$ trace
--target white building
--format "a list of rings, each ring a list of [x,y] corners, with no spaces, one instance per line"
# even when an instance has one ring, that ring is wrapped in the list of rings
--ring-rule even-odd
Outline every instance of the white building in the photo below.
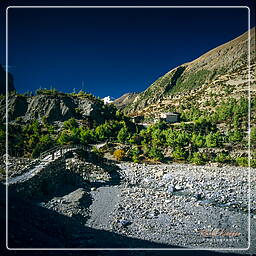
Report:
[[[115,99],[113,97],[107,96],[101,99],[104,101],[104,104],[108,104],[113,102]]]
[[[160,116],[160,120],[162,121],[166,121],[168,123],[173,123],[178,122],[178,120],[179,114],[171,112],[166,112],[168,113],[161,113]]]

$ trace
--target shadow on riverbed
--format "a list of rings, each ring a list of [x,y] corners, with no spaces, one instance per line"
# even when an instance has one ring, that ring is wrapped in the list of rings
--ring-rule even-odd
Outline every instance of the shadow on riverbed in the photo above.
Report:
[[[93,156],[89,158],[85,158],[87,159],[85,160],[105,170],[110,176],[110,180],[105,182],[91,182],[91,185],[98,188],[98,187],[105,186],[112,186],[119,185],[121,181],[121,177],[119,172],[117,171],[121,169],[117,166],[115,161],[95,156]]]
[[[75,220],[34,204],[32,202],[25,200],[18,194],[10,191],[8,198],[9,207],[8,218],[8,246],[11,248],[178,248],[158,243],[131,238],[106,231],[103,231],[85,227]],[[1,243],[1,252],[5,255],[27,255],[31,254],[38,255],[114,255],[141,255],[193,255],[196,253],[187,251],[170,251],[162,252],[158,251],[144,252],[122,251],[110,252],[106,251],[100,252],[90,252],[86,251],[80,252],[68,252],[30,251],[8,251],[5,247],[4,243]],[[0,216],[1,234],[0,241],[5,241],[5,234],[4,230],[5,224],[5,187],[0,184]],[[222,253],[197,251],[196,255],[222,255]]]

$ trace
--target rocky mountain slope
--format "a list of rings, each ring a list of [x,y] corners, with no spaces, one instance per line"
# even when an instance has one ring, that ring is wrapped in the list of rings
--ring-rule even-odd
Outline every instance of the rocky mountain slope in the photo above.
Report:
[[[39,119],[45,118],[50,123],[57,121],[64,121],[69,119],[73,117],[77,119],[88,119],[99,121],[104,119],[109,114],[107,109],[104,105],[103,101],[97,99],[91,95],[86,94],[76,95],[60,93],[46,94],[43,93],[35,96],[28,96],[16,94],[9,96],[8,105],[8,116],[9,122],[19,118],[26,122],[35,119]],[[5,96],[0,99],[0,116],[2,121],[5,121]]]
[[[133,102],[139,94],[140,93],[127,93],[123,95],[117,99],[113,102],[117,107],[122,109],[123,108],[132,103],[133,103]]]
[[[131,115],[153,115],[159,110],[168,109],[176,112],[183,103],[184,96],[188,97],[193,96],[199,103],[202,97],[204,102],[213,94],[219,93],[218,98],[220,102],[223,95],[225,97],[228,95],[236,97],[239,94],[247,94],[248,90],[248,32],[206,53],[193,61],[183,64],[173,69],[157,80],[144,91],[140,93],[133,98],[131,103],[127,104],[124,109],[124,112]],[[254,75],[255,67],[255,28],[250,30],[250,51],[251,71]],[[255,78],[251,76],[251,90],[255,93]],[[119,101],[126,97],[122,96]]]

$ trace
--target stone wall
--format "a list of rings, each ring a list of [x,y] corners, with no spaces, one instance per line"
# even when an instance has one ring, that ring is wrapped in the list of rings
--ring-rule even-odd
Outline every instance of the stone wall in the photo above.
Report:
[[[26,198],[43,198],[62,190],[69,186],[75,186],[83,183],[84,181],[81,175],[75,173],[70,170],[66,169],[66,160],[63,158],[51,162],[47,165],[39,172],[37,174],[26,181],[9,185],[9,189],[17,192],[21,194]]]
[[[81,158],[79,156],[76,152],[66,152],[63,157],[50,162],[46,165],[44,167],[40,167],[35,171],[31,177],[24,181],[15,183],[13,184],[9,184],[9,189],[17,192],[21,194],[24,198],[37,199],[41,199],[53,196],[57,196],[72,187],[88,187],[88,183],[94,181],[98,181],[105,182],[110,179],[110,175],[102,168],[92,163],[88,162]]]

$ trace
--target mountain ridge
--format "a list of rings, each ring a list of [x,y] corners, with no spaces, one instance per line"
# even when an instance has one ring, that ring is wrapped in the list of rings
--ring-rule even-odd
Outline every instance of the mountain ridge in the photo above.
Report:
[[[114,101],[119,108],[121,105],[125,113],[129,115],[134,115],[141,114],[140,112],[147,107],[153,104],[156,104],[161,102],[172,95],[179,95],[201,87],[214,81],[218,80],[219,76],[238,72],[247,68],[248,56],[248,31],[238,37],[212,49],[193,60],[180,65],[172,69],[152,83],[147,89],[133,97],[133,101],[123,106],[121,101],[126,99],[124,95]],[[255,27],[250,30],[250,54],[252,67],[255,62]]]

